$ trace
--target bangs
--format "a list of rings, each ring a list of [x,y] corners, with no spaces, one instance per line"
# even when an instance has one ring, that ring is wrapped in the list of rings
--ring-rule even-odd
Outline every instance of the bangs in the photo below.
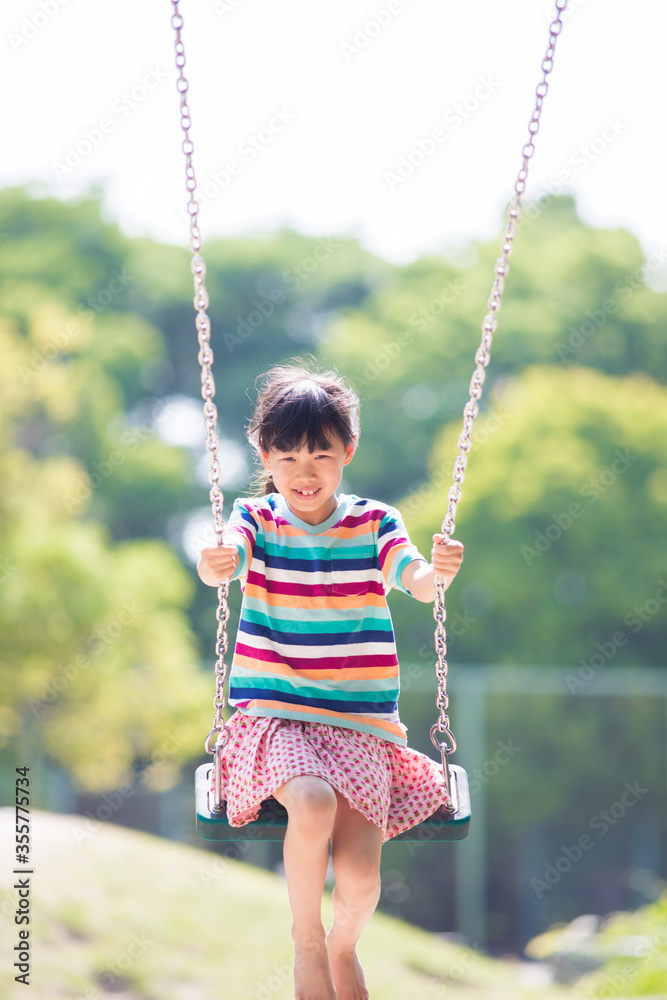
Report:
[[[312,371],[302,363],[289,363],[272,367],[263,375],[252,419],[247,428],[247,438],[259,457],[273,448],[281,452],[298,451],[305,446],[311,454],[317,450],[330,450],[339,440],[345,448],[356,441],[359,435],[359,400],[355,391],[343,378],[333,371],[324,372]],[[270,473],[260,466],[256,487],[262,496],[275,492],[275,486]]]
[[[310,452],[320,449],[328,450],[337,438],[347,445],[352,438],[351,429],[332,401],[330,395],[320,386],[310,382],[301,385],[297,384],[276,403],[262,422],[259,432],[259,441],[261,448],[265,452],[272,448],[285,452],[297,450],[305,444]]]

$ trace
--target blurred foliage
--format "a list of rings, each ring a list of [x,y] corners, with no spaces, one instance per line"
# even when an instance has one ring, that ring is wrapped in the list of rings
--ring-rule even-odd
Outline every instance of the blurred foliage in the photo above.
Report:
[[[85,789],[99,792],[122,783],[134,760],[149,758],[171,732],[179,738],[155,784],[166,788],[182,760],[197,756],[210,722],[213,680],[199,671],[199,649],[213,650],[215,594],[185,568],[184,534],[209,503],[202,467],[204,429],[186,435],[186,410],[174,410],[182,444],[168,444],[164,417],[174,402],[201,406],[188,250],[124,236],[104,215],[100,191],[68,204],[17,189],[0,191],[0,481],[0,630],[2,638],[0,737],[14,747],[21,727],[26,747],[35,741]],[[665,667],[664,560],[667,496],[666,296],[647,286],[664,266],[660,247],[647,260],[631,233],[591,229],[580,221],[571,198],[553,198],[542,208],[528,206],[521,222],[455,531],[466,544],[466,561],[447,599],[450,658],[466,663],[572,664],[572,681],[559,698],[494,698],[485,750],[492,760],[498,740],[512,738],[526,750],[486,789],[495,832],[489,848],[493,874],[488,890],[493,944],[512,948],[520,917],[505,904],[530,873],[525,860],[539,842],[546,857],[617,795],[618,781],[641,779],[664,789],[659,754],[646,754],[646,734],[660,732],[659,702],[609,700],[603,713],[576,693],[607,664]],[[399,505],[415,542],[427,553],[444,513],[459,429],[499,245],[488,242],[396,267],[370,254],[351,238],[307,237],[285,228],[267,238],[214,240],[205,249],[223,454],[226,506],[245,490],[250,457],[242,432],[251,412],[254,380],[269,364],[307,353],[350,376],[362,399],[362,437],[343,488]],[[452,871],[434,871],[429,851],[399,862],[418,891],[388,907],[428,926],[442,928],[442,898],[454,892]],[[391,597],[402,662],[432,672],[432,609],[398,594]],[[408,699],[402,712],[413,745],[430,753],[431,699]],[[627,856],[637,824],[662,824],[657,796],[640,803],[620,836]],[[579,885],[549,898],[576,909],[592,886]],[[610,866],[620,841],[609,837],[597,850]]]
[[[0,291],[4,315],[0,325],[0,481],[0,535],[2,551],[0,618],[2,653],[0,736],[3,744],[20,737],[29,742],[37,736],[51,759],[69,770],[79,788],[100,791],[126,781],[135,758],[149,758],[164,744],[167,733],[177,734],[177,751],[152,773],[162,788],[178,778],[180,760],[195,755],[201,743],[201,710],[208,693],[186,612],[192,598],[193,584],[164,540],[138,538],[113,545],[104,522],[108,502],[130,507],[126,521],[137,536],[157,534],[156,527],[188,488],[188,454],[160,443],[152,429],[139,433],[129,423],[119,432],[126,440],[114,441],[110,421],[123,413],[140,365],[163,349],[160,334],[138,317],[97,317],[94,311],[73,312],[69,295],[45,284],[69,280],[70,271],[55,264],[67,250],[57,238],[52,260],[44,248],[36,260],[44,267],[45,285],[23,284],[5,273]],[[17,250],[19,261],[37,239],[39,217],[29,200],[22,230],[19,213],[10,212],[2,224],[5,232],[15,227],[27,244]],[[96,280],[100,260],[114,258],[89,249],[84,234],[97,232],[88,215],[88,227],[74,227],[84,244],[77,251],[90,259],[90,280]],[[40,221],[58,228],[50,202]],[[66,213],[61,205],[60,221],[64,229]]]
[[[353,476],[358,493],[396,501],[425,479],[434,436],[453,418],[461,419],[492,279],[498,244],[471,245],[463,257],[421,258],[399,270],[357,310],[346,310],[329,325],[319,349],[348,375],[362,394],[363,431]],[[662,382],[667,378],[667,345],[663,333],[666,311],[665,297],[646,286],[642,277],[643,255],[637,240],[626,231],[591,230],[578,219],[571,198],[559,198],[524,220],[517,236],[482,407],[489,408],[488,385],[503,382],[508,375],[538,363],[586,365],[617,376],[643,370]],[[665,265],[658,253],[645,271],[650,275]],[[449,262],[464,257],[465,265]]]
[[[0,243],[0,280],[3,291],[13,289],[20,292],[31,282],[50,292],[70,310],[79,304],[87,308],[102,304],[95,300],[116,272],[122,274],[129,243],[118,227],[105,221],[103,217],[101,193],[93,191],[89,197],[68,203],[52,198],[33,198],[22,188],[0,189],[0,215],[3,239]]]
[[[449,596],[454,657],[461,661],[536,664],[574,664],[571,694],[590,677],[585,664],[634,664],[664,666],[667,575],[663,550],[654,542],[667,534],[667,389],[643,373],[621,379],[580,367],[534,366],[496,386],[473,434],[473,446],[457,516],[456,536],[467,543],[464,563]],[[430,551],[433,528],[440,525],[448,484],[442,471],[453,466],[460,428],[458,422],[449,425],[437,438],[431,461],[434,479],[400,504],[412,537],[424,552]],[[429,613],[396,600],[394,614],[406,657],[413,651],[429,643],[432,626]]]
[[[244,444],[244,427],[251,413],[255,378],[270,365],[282,361],[295,353],[313,353],[327,323],[343,309],[360,308],[371,290],[383,284],[393,272],[392,266],[368,253],[354,241],[340,238],[309,238],[286,228],[264,239],[221,239],[210,241],[205,250],[212,331],[212,345],[215,355],[220,423],[226,437]],[[200,393],[200,373],[197,360],[189,253],[183,249],[161,246],[146,240],[134,241],[127,266],[133,278],[128,300],[132,307],[162,331],[171,365],[167,374],[161,367],[156,373],[156,390],[182,393],[197,398]]]
[[[657,997],[664,995],[667,987],[667,892],[659,900],[633,913],[619,913],[611,915],[605,922],[598,936],[598,941],[602,954],[612,955],[600,971],[579,981],[577,985],[578,989],[594,996],[603,997],[612,995],[628,997],[641,996]]]
[[[529,942],[525,950],[529,957],[548,961],[554,965],[573,968],[578,965],[600,966],[594,971],[578,978],[573,988],[574,996],[600,998],[645,996],[655,998],[664,996],[667,983],[667,893],[663,893],[656,901],[633,912],[616,912],[601,920],[591,915],[584,915],[567,924],[557,924]]]

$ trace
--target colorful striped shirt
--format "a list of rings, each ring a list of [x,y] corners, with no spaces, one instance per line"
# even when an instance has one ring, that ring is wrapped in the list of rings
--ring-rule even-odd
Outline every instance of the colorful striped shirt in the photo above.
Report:
[[[277,717],[330,724],[373,734],[394,743],[406,745],[406,731],[398,716],[399,668],[393,627],[386,596],[392,586],[409,593],[400,580],[405,567],[413,560],[426,561],[410,540],[397,509],[352,495],[341,495],[335,512],[321,524],[311,525],[294,516],[281,494],[273,493],[265,497],[237,499],[225,532],[224,541],[237,547],[241,562],[233,576],[241,580],[243,598],[229,689],[229,704],[252,716]]]

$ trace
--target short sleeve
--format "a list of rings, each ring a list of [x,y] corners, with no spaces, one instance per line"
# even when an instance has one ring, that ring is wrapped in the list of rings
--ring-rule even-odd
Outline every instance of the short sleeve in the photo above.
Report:
[[[249,569],[257,536],[258,524],[255,518],[251,507],[247,499],[237,499],[234,503],[232,513],[227,523],[223,537],[224,544],[233,545],[237,548],[240,560],[239,565],[230,579],[246,578]]]
[[[408,564],[414,560],[427,561],[417,548],[411,542],[399,511],[394,508],[388,508],[378,528],[378,543],[380,567],[387,586],[396,588],[411,596],[410,591],[402,585],[401,580],[403,572]]]

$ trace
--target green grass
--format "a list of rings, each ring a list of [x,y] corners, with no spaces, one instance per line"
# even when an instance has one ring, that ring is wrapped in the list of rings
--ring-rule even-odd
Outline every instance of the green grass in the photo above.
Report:
[[[185,846],[101,822],[88,827],[80,817],[34,812],[32,819],[33,856],[31,945],[32,959],[31,989],[13,982],[11,948],[19,941],[13,919],[17,893],[12,888],[13,810],[0,810],[2,930],[0,996],[49,1000],[292,1000],[290,916],[285,883],[280,877],[204,850]],[[523,986],[517,966],[492,960],[376,912],[358,946],[372,1000],[526,1000],[537,996],[551,1000],[571,995],[564,989]],[[328,923],[331,911],[328,896],[323,909]]]

